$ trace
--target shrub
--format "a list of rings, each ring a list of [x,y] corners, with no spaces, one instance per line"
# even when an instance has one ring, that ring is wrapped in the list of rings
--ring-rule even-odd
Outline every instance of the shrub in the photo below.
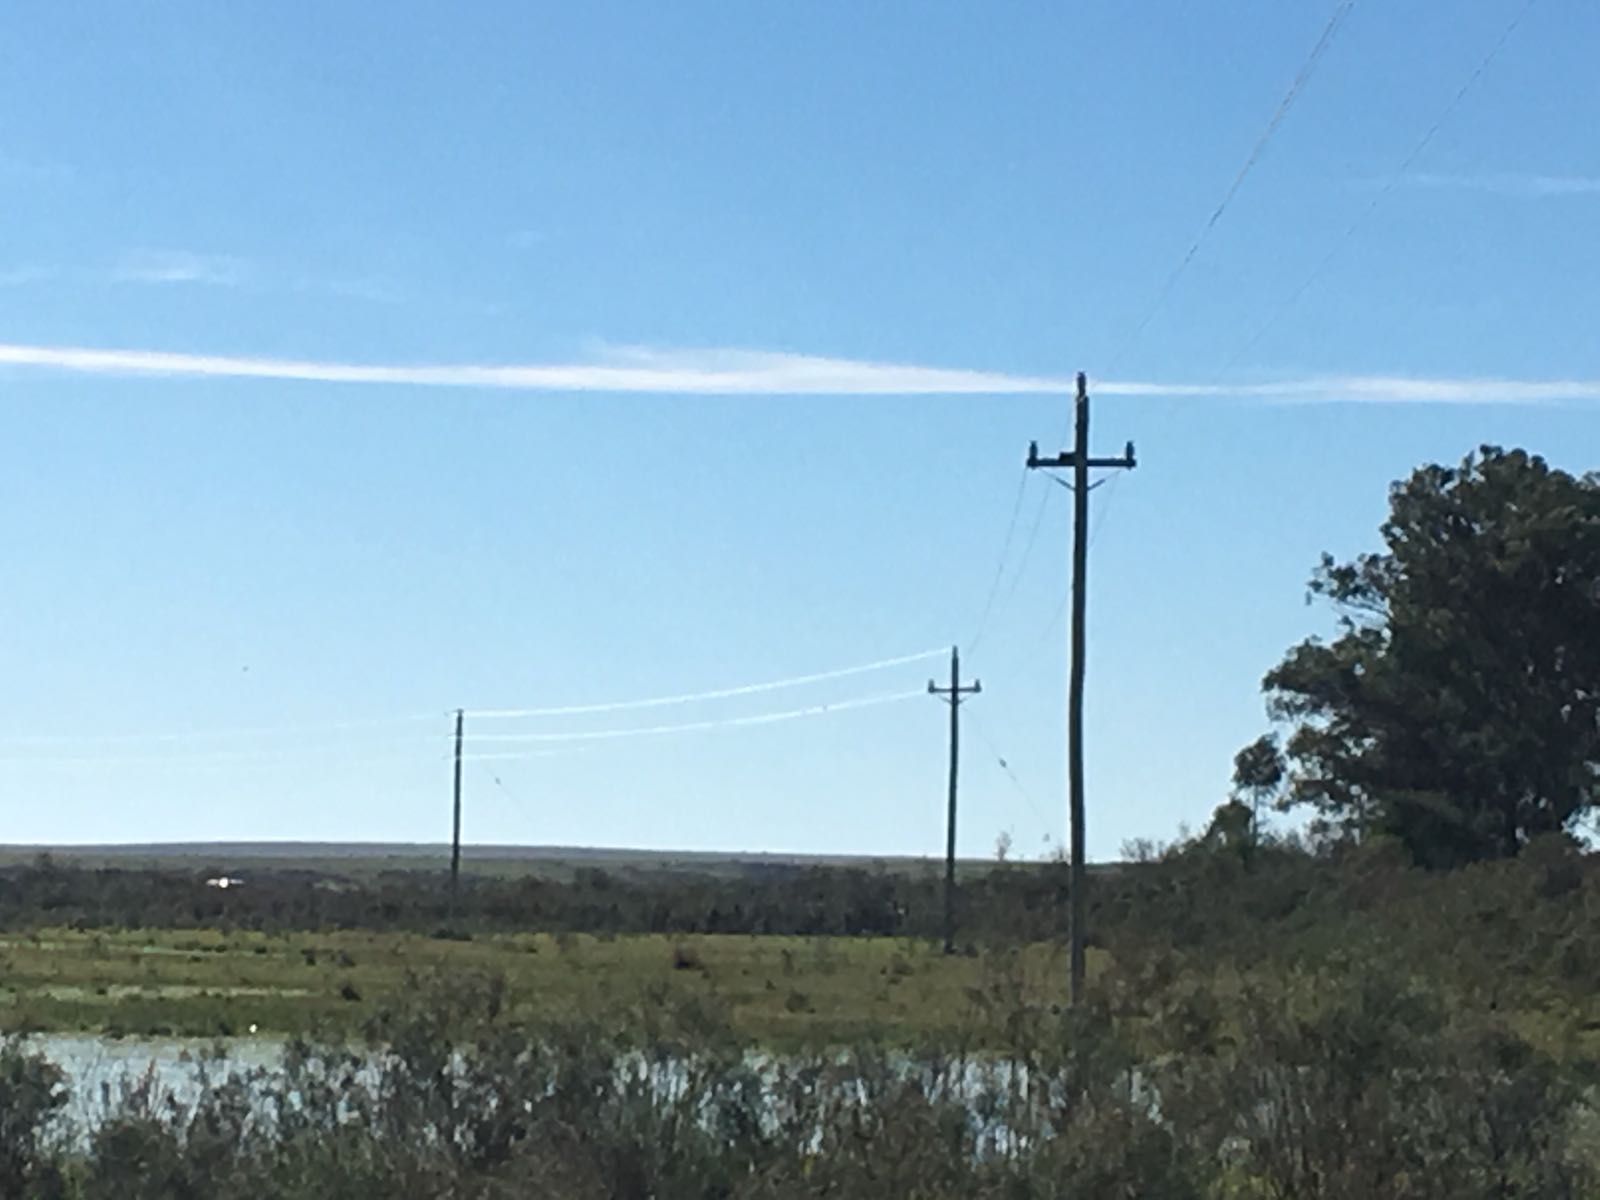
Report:
[[[61,1070],[38,1054],[29,1053],[24,1043],[14,1038],[0,1039],[0,1197],[49,1197],[63,1194],[60,1171],[53,1158],[60,1145],[55,1137],[69,1097]]]

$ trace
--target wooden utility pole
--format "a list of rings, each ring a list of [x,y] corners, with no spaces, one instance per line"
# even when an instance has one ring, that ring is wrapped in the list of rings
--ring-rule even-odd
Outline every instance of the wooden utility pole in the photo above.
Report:
[[[1084,936],[1086,887],[1083,725],[1086,635],[1086,589],[1087,559],[1089,474],[1092,469],[1131,469],[1136,465],[1133,442],[1128,442],[1122,457],[1091,458],[1088,452],[1089,426],[1089,400],[1085,373],[1077,374],[1073,450],[1051,458],[1040,459],[1037,442],[1031,443],[1026,464],[1029,469],[1071,469],[1074,497],[1072,598],[1068,730],[1069,817],[1071,850],[1070,899],[1070,999],[1075,1006],[1082,1000],[1085,974]]]
[[[450,884],[452,917],[455,913],[459,882],[461,843],[462,791],[462,767],[464,710],[458,708],[455,718],[454,753],[454,805]]]
[[[956,835],[959,753],[959,710],[964,697],[981,693],[981,682],[976,680],[969,686],[960,685],[959,649],[952,646],[950,684],[943,689],[930,679],[928,693],[944,697],[950,708],[948,801],[943,927],[944,939],[943,949],[946,955],[954,954]]]

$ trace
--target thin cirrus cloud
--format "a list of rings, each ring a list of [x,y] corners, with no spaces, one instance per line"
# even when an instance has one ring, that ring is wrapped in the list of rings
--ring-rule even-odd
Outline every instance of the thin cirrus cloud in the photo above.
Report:
[[[144,349],[72,347],[0,343],[0,368],[113,377],[203,378],[549,392],[772,396],[1005,395],[1059,393],[1073,386],[1068,378],[948,368],[787,353],[723,349],[676,351],[639,347],[611,348],[600,361],[508,364],[395,364],[186,353]],[[1284,403],[1444,404],[1456,405],[1546,405],[1600,402],[1600,380],[1490,378],[1344,374],[1300,377],[1238,385],[1120,380],[1095,381],[1095,391],[1102,396],[1171,399],[1244,399]]]
[[[198,354],[152,350],[0,344],[0,366],[118,377],[221,378],[549,392],[595,392],[661,394],[788,395],[1003,394],[1055,392],[1070,385],[1062,379],[793,354],[727,350],[672,352],[636,347],[615,348],[599,362],[497,364],[390,364]]]
[[[0,287],[20,287],[35,283],[47,281],[56,278],[60,273],[57,268],[41,266],[21,266],[12,268],[0,269]]]
[[[115,282],[145,284],[196,284],[225,287],[238,287],[248,282],[252,273],[250,265],[243,260],[229,255],[204,254],[179,250],[135,250],[123,255],[113,268],[112,277]]]
[[[1099,394],[1159,398],[1243,398],[1290,404],[1346,403],[1529,406],[1600,402],[1600,379],[1519,379],[1500,377],[1437,377],[1359,374],[1331,374],[1240,385],[1118,381],[1097,384]]]
[[[31,264],[0,268],[0,289],[59,281],[84,285],[114,284],[165,287],[197,286],[265,292],[291,292],[301,294],[320,294],[377,304],[396,305],[407,303],[407,292],[384,279],[358,276],[324,277],[309,274],[295,275],[239,256],[174,249],[136,249],[125,252],[108,265],[94,268]]]
[[[1439,190],[1473,191],[1520,198],[1548,198],[1582,196],[1600,196],[1600,176],[1592,176],[1502,173],[1498,174],[1470,175],[1430,173],[1417,173],[1404,176],[1402,182],[1413,188]]]

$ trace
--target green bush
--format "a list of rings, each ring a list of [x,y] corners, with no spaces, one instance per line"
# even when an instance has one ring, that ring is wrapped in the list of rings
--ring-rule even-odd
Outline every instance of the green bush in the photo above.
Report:
[[[6,1197],[308,1200],[312,1197],[611,1198],[768,1200],[785,1197],[1121,1197],[1232,1200],[1246,1197],[1423,1200],[1594,1196],[1597,1121],[1580,1066],[1545,1055],[1506,1025],[1414,980],[1390,960],[1372,960],[1221,990],[1169,971],[1135,1018],[1118,1015],[1104,995],[1078,1012],[1026,1007],[1011,1013],[1005,1050],[974,1053],[959,1034],[906,1051],[865,1039],[833,1051],[773,1057],[738,1038],[715,1003],[656,1004],[625,1031],[582,1022],[526,1028],[513,1025],[503,983],[491,977],[418,982],[372,1024],[366,1044],[294,1043],[279,1070],[233,1073],[220,1060],[201,1063],[195,1102],[179,1103],[145,1077],[122,1089],[93,1129],[63,1130],[60,1074],[11,1043],[3,1051]]]
[[[39,1055],[29,1053],[24,1043],[14,1038],[0,1039],[0,1196],[42,1200],[65,1194],[57,1158],[62,1144],[62,1113],[69,1100],[62,1071]]]

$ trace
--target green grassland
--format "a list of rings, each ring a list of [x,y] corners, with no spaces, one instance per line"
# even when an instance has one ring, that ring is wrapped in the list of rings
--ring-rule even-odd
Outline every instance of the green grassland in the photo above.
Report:
[[[413,934],[346,931],[281,935],[200,930],[80,932],[66,928],[0,936],[0,1029],[187,1036],[290,1035],[316,1030],[354,1030],[425,977],[487,971],[505,977],[512,1015],[541,1020],[607,1014],[624,1017],[691,997],[718,1003],[738,1031],[768,1044],[838,1043],[863,1034],[901,1041],[983,1030],[993,995],[1044,1007],[1061,997],[1065,966],[1059,946],[1035,945],[1001,955],[945,955],[925,941],[893,938],[816,938],[738,935],[701,936],[548,934],[479,935],[467,941]]]
[[[740,1036],[765,1045],[870,1042],[1005,1046],[1018,1014],[1047,1013],[1064,998],[1065,874],[1047,864],[991,866],[963,879],[959,955],[939,954],[941,881],[925,872],[795,865],[734,878],[689,871],[640,877],[580,866],[569,881],[466,875],[457,894],[438,870],[326,879],[304,869],[250,870],[241,889],[213,889],[193,856],[182,871],[32,861],[0,870],[0,1029],[204,1037],[361,1031],[433,977],[502,976],[508,1015],[532,1026],[575,1017],[635,1031],[681,1001],[713,1006]],[[1141,861],[1099,872],[1089,894],[1091,1000],[1154,1053],[1172,1039],[1220,1047],[1243,1036],[1252,1011],[1316,1012],[1327,990],[1387,977],[1458,1017],[1503,1024],[1563,1062],[1600,1061],[1600,858],[1557,838],[1537,843],[1516,859],[1442,872],[1420,871],[1383,844],[1320,857],[1295,846],[1240,847],[1202,837]]]

